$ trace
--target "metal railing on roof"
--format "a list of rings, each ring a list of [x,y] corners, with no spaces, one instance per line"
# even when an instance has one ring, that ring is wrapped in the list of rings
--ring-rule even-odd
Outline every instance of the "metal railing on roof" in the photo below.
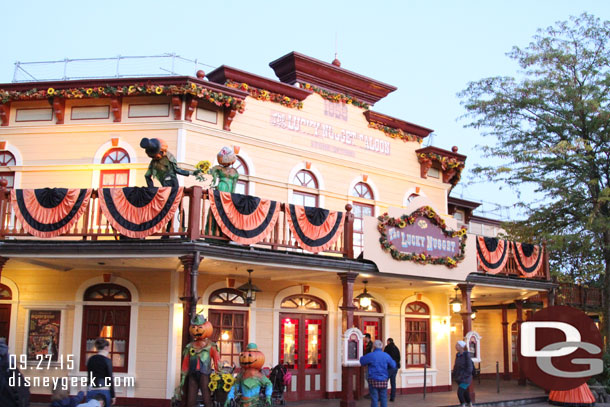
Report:
[[[172,52],[160,55],[148,56],[120,56],[105,58],[84,58],[74,59],[66,58],[62,60],[50,61],[15,62],[15,67],[12,83],[63,80],[96,79],[130,77],[147,77],[177,75],[185,75],[194,76],[198,70],[210,71],[210,68],[216,68],[216,66],[210,65],[195,59],[187,59]]]

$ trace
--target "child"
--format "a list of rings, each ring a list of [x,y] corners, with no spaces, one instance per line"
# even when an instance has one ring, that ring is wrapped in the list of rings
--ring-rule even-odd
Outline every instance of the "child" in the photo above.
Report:
[[[53,389],[53,394],[51,398],[51,407],[75,407],[84,401],[85,396],[84,392],[80,391],[76,396],[69,396],[68,391],[60,388]]]
[[[106,398],[101,394],[95,394],[88,402],[81,404],[75,407],[105,407],[106,403],[105,404]]]

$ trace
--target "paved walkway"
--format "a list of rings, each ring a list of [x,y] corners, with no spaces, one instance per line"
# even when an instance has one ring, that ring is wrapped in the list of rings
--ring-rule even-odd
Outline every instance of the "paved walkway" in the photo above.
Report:
[[[545,392],[539,388],[532,385],[522,386],[518,386],[516,381],[500,381],[500,393],[497,392],[496,383],[495,379],[482,379],[480,384],[475,381],[476,401],[476,405],[480,407],[484,407],[489,403],[493,403],[497,406],[502,406],[502,401],[523,400],[523,404],[528,403],[528,407],[547,407],[550,406],[539,398],[545,397]],[[423,394],[397,395],[395,403],[388,402],[388,407],[419,407],[456,406],[458,402],[456,393],[457,389],[454,384],[452,392],[427,393],[425,400]],[[316,400],[304,402],[287,402],[287,407],[339,407],[339,400]],[[370,399],[364,399],[356,402],[356,407],[370,407]],[[31,403],[31,407],[48,407],[48,404]],[[526,399],[538,398],[534,404],[530,404],[533,400]]]

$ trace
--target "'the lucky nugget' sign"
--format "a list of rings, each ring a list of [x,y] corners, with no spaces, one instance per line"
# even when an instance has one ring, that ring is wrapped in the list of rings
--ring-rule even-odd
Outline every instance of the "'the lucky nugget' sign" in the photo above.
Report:
[[[392,218],[386,214],[379,217],[378,229],[381,235],[380,242],[383,250],[390,253],[395,260],[410,260],[422,263],[443,264],[451,268],[464,258],[464,251],[466,235],[466,229],[455,231],[447,230],[445,223],[434,211],[431,207],[426,206],[421,208],[409,215],[404,215],[399,218]]]

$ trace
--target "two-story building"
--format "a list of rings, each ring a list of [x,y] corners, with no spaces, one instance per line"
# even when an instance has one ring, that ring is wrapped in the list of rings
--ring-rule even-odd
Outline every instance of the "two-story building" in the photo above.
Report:
[[[403,355],[397,383],[402,393],[422,391],[425,367],[428,391],[450,391],[453,344],[471,330],[480,335],[478,355],[483,373],[493,373],[498,360],[506,374],[519,368],[508,360],[516,342],[508,333],[523,320],[522,300],[552,290],[544,248],[466,234],[450,214],[449,192],[459,180],[467,158],[459,153],[421,144],[433,130],[373,110],[372,105],[397,88],[343,68],[294,52],[269,63],[279,81],[225,66],[193,77],[130,78],[0,84],[0,177],[6,181],[0,195],[0,336],[7,339],[11,354],[26,355],[24,374],[29,377],[83,377],[94,339],[108,337],[116,377],[135,377],[135,386],[117,386],[120,404],[166,407],[179,382],[181,350],[188,337],[189,312],[202,311],[215,327],[214,334],[222,359],[231,364],[250,341],[266,354],[267,366],[284,363],[293,374],[286,397],[290,400],[342,397],[345,406],[362,393],[359,369],[342,367],[342,333],[353,325],[383,341],[392,337]],[[257,197],[250,212],[237,208],[240,198],[216,195],[193,177],[180,177],[180,189],[151,190],[143,204],[132,199],[142,186],[150,160],[139,145],[142,138],[163,139],[181,167],[192,170],[201,159],[213,161],[221,147],[230,146],[237,155],[238,193]],[[250,279],[261,291],[248,298],[240,288]],[[50,391],[42,382],[31,390],[43,400]],[[223,233],[205,228],[213,216]],[[52,361],[40,369],[36,361],[44,356]],[[302,207],[326,208],[313,212]]]

